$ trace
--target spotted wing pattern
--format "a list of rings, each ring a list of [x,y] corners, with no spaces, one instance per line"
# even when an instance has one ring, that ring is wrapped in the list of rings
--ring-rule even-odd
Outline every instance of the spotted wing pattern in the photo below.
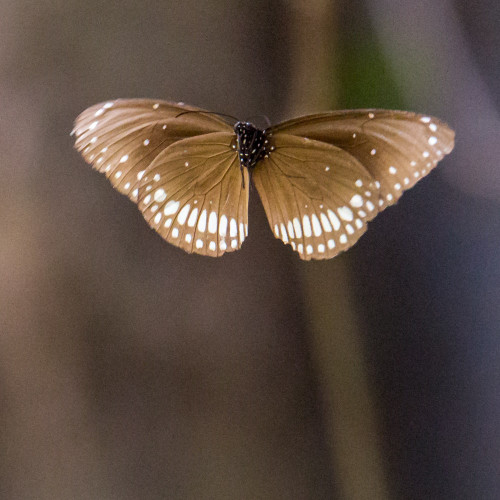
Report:
[[[436,118],[409,112],[368,109],[360,110],[339,111],[307,116],[288,121],[271,128],[272,133],[285,133],[317,140],[339,147],[357,159],[368,171],[375,180],[380,196],[376,201],[379,211],[396,202],[404,191],[414,186],[416,182],[429,173],[445,155],[450,153],[454,145],[454,133],[447,125]]]
[[[141,178],[154,160],[164,149],[178,140],[211,132],[232,131],[232,127],[216,116],[202,113],[190,113],[179,115],[185,111],[202,111],[197,108],[178,103],[174,103],[144,99],[120,99],[97,104],[87,109],[76,119],[73,132],[76,137],[75,147],[94,168],[106,175],[115,188],[136,202]]]
[[[283,133],[278,133],[271,136],[269,155],[256,166],[252,176],[262,201],[271,227],[275,235],[298,252],[303,260],[331,258],[353,245],[366,230],[366,223],[378,213],[376,205],[379,198],[379,192],[371,175],[360,163],[357,159],[339,148],[326,143]]]
[[[247,168],[241,172],[236,147],[236,138],[234,133],[218,132],[181,140],[167,147],[154,161],[140,181],[138,205],[149,225],[154,229],[167,241],[187,251],[215,257],[239,249],[248,233],[248,193],[249,185]],[[241,179],[244,174],[244,185]]]

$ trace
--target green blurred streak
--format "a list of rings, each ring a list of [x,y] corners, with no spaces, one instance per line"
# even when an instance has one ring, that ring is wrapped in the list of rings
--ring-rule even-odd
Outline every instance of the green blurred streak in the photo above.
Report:
[[[360,44],[349,44],[347,40],[341,40],[341,46],[338,56],[338,64],[339,100],[345,108],[377,108],[400,109],[405,108],[401,93],[398,89],[395,82],[390,73],[380,47],[374,40],[366,39]]]

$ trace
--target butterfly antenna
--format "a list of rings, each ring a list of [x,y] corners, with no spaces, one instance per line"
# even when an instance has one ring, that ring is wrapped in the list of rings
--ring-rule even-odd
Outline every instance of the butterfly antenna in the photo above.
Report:
[[[237,118],[231,115],[226,114],[222,113],[209,111],[195,110],[188,110],[182,112],[177,115],[176,114],[176,118],[189,113],[195,113],[212,114],[221,116],[232,119],[236,122],[239,121]]]

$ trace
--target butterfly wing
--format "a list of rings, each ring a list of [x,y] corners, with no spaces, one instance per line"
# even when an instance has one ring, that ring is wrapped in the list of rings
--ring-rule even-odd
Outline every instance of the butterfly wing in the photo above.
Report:
[[[253,179],[262,201],[271,227],[275,235],[298,252],[303,260],[331,258],[353,245],[366,230],[366,222],[373,218],[378,212],[376,205],[379,193],[372,177],[358,160],[338,147],[318,141],[283,133],[272,134],[270,142],[270,153],[254,168]]]
[[[454,133],[447,125],[436,118],[409,112],[380,110],[359,110],[339,111],[302,117],[285,122],[270,129],[271,134],[282,133],[305,137],[337,146],[354,157],[365,167],[375,180],[381,196],[377,201],[379,210],[383,210],[386,206],[396,203],[404,191],[412,187],[417,181],[430,172],[442,158],[452,150],[454,145]]]
[[[158,155],[140,181],[138,205],[149,225],[154,229],[167,241],[187,251],[215,257],[239,249],[248,233],[248,169],[243,170],[245,189],[243,186],[234,133],[216,132],[180,140],[170,145]]]
[[[115,188],[137,202],[138,187],[142,177],[156,157],[169,145],[184,138],[213,132],[232,131],[232,127],[218,117],[201,113],[190,113],[179,115],[185,111],[202,111],[197,108],[178,103],[145,99],[121,99],[92,106],[79,115],[75,122],[73,133],[76,137],[75,147],[94,168],[106,175]]]

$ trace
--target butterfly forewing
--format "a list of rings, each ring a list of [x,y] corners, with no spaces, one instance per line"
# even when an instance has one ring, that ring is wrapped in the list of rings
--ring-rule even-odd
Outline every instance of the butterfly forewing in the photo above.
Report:
[[[379,110],[364,110],[340,111],[303,117],[285,122],[270,129],[274,133],[281,132],[306,137],[338,146],[357,159],[370,173],[376,182],[380,192],[380,197],[377,201],[379,211],[396,202],[405,190],[411,187],[436,166],[437,162],[453,150],[454,140],[454,132],[444,123],[433,117],[408,112]]]
[[[219,256],[224,253],[239,249],[248,232],[248,171],[244,169],[244,187],[240,169],[234,134],[222,132],[197,136],[176,142],[165,149],[154,161],[140,181],[138,205],[148,223],[167,241],[188,251],[211,256]]]
[[[366,222],[372,219],[377,213],[378,190],[371,175],[354,157],[334,146],[314,140],[282,133],[272,134],[269,156],[257,165],[252,176],[261,198],[271,227],[276,237],[289,244],[297,251],[302,259],[327,259],[352,246],[366,230]]]
[[[197,108],[168,102],[143,99],[124,99],[97,104],[87,109],[76,120],[73,132],[76,137],[76,147],[93,167],[104,173],[118,190],[136,202],[140,180],[154,159],[169,145],[184,138],[218,131],[232,131],[231,127],[217,117],[201,113]],[[186,111],[197,111],[193,113],[180,114]]]

